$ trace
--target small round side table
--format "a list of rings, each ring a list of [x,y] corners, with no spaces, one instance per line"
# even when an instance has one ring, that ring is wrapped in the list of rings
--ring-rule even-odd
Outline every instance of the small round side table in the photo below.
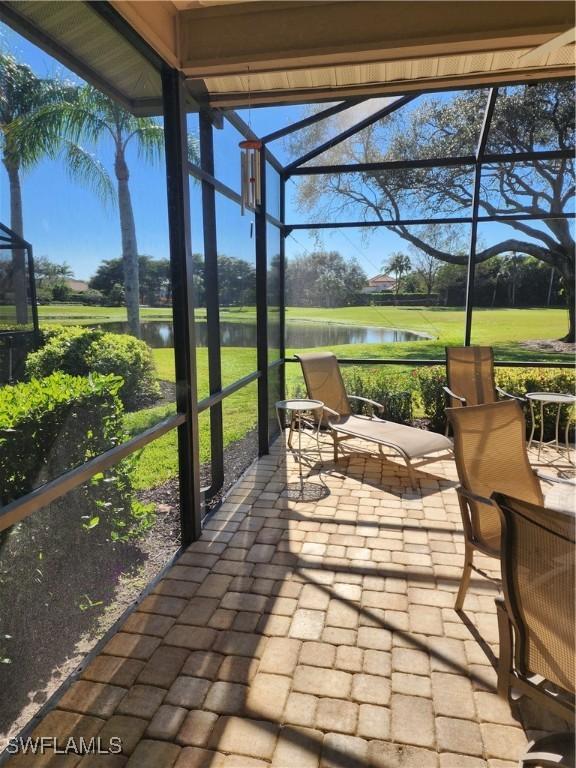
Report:
[[[307,424],[313,428],[318,452],[321,464],[322,461],[319,438],[319,434],[321,423],[321,418],[317,418],[315,423],[307,414],[311,414],[316,411],[322,411],[324,404],[322,401],[309,399],[290,399],[275,402],[276,411],[281,433],[283,429],[282,422],[280,416],[281,411],[290,412],[290,431],[288,441],[289,448],[292,448],[292,440],[294,429],[298,434],[298,460],[300,484],[302,488],[303,483],[302,466],[302,448],[301,444],[302,424]]]
[[[535,413],[535,404],[540,403],[540,438],[538,442],[538,460],[540,457],[540,453],[542,445],[554,445],[559,451],[561,447],[559,440],[559,425],[562,406],[572,406],[576,404],[576,396],[564,393],[542,392],[534,392],[525,394],[530,404],[532,426],[530,437],[528,444],[529,449],[532,445],[536,428]],[[555,439],[544,443],[544,409],[545,405],[557,405],[557,411],[555,425]],[[570,454],[569,437],[570,418],[568,418],[565,433],[565,444],[568,461],[573,464]]]

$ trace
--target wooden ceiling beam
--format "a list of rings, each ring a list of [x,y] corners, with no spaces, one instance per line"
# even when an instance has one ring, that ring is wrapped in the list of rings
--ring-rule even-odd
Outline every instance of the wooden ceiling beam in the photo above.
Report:
[[[177,29],[180,64],[184,74],[195,78],[319,67],[442,55],[454,55],[535,47],[574,26],[574,4],[563,0],[520,2],[513,0],[477,2],[416,0],[410,3],[386,0],[372,2],[344,0],[340,2],[274,2],[242,3],[196,8],[179,12]]]

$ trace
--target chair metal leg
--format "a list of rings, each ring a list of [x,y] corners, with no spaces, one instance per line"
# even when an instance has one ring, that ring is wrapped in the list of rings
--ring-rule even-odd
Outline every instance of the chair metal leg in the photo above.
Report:
[[[529,743],[527,751],[519,761],[519,768],[529,768],[529,766],[534,766],[534,768],[547,768],[548,766],[556,768],[573,768],[575,761],[574,733],[570,732],[551,734]]]
[[[288,446],[291,450],[292,448],[292,441],[294,429],[295,419],[295,414],[296,413],[292,412],[290,420],[289,432],[288,441]]]
[[[407,467],[410,483],[413,490],[417,490],[417,485],[416,476],[413,468],[411,464],[409,459],[406,458],[405,461]]]
[[[512,629],[509,617],[506,610],[504,602],[500,597],[495,600],[497,615],[499,635],[499,656],[497,674],[497,692],[499,696],[508,700],[510,693],[510,682],[512,670],[512,660],[513,656],[512,639]]]
[[[466,541],[465,546],[465,558],[463,572],[461,579],[460,585],[455,604],[455,610],[459,611],[462,609],[466,593],[469,585],[473,563],[473,549]]]
[[[334,462],[338,464],[338,441],[337,437],[335,433],[333,433],[333,438],[334,458]]]

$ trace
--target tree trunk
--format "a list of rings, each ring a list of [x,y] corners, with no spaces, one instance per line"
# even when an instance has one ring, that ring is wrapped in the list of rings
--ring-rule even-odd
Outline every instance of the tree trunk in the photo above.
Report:
[[[569,325],[569,329],[567,335],[562,338],[561,341],[569,343],[576,343],[576,322],[575,311],[576,293],[574,283],[574,274],[569,279],[563,278],[565,295],[568,307]]]
[[[16,323],[20,325],[28,323],[28,292],[26,262],[26,252],[22,249],[14,249],[12,253],[12,265]],[[6,168],[9,180],[10,206],[10,228],[21,237],[23,237],[23,217],[22,196],[18,162],[5,157],[3,161]]]
[[[494,308],[495,306],[497,293],[498,283],[498,275],[497,275],[495,280],[494,285],[492,296],[491,307]]]
[[[551,269],[548,289],[547,296],[547,306],[550,307],[551,303],[553,286],[555,273],[555,269],[553,266]]]
[[[134,218],[129,186],[129,173],[122,148],[117,148],[115,162],[115,171],[118,184],[118,198],[122,245],[122,254],[124,278],[124,288],[129,331],[134,337],[140,338],[139,306],[140,302],[139,289],[139,261]]]

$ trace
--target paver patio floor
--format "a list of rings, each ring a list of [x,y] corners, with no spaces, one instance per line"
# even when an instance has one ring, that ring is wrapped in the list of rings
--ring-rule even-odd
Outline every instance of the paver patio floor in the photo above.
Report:
[[[35,735],[100,737],[104,747],[112,736],[122,740],[122,754],[79,757],[75,755],[14,756],[9,765],[151,768],[317,768],[513,768],[529,738],[562,726],[524,700],[513,709],[495,694],[495,664],[498,638],[494,602],[498,584],[479,575],[473,577],[462,616],[452,610],[463,558],[463,540],[454,463],[445,459],[418,469],[418,490],[411,490],[403,463],[380,459],[348,446],[346,456],[335,466],[326,443],[323,468],[316,464],[305,484],[305,500],[289,498],[298,476],[294,458],[278,440],[271,455],[261,460],[238,482],[219,511],[209,520],[201,540],[193,544],[149,594],[36,729]],[[498,562],[478,555],[475,563],[494,579],[498,577]]]

